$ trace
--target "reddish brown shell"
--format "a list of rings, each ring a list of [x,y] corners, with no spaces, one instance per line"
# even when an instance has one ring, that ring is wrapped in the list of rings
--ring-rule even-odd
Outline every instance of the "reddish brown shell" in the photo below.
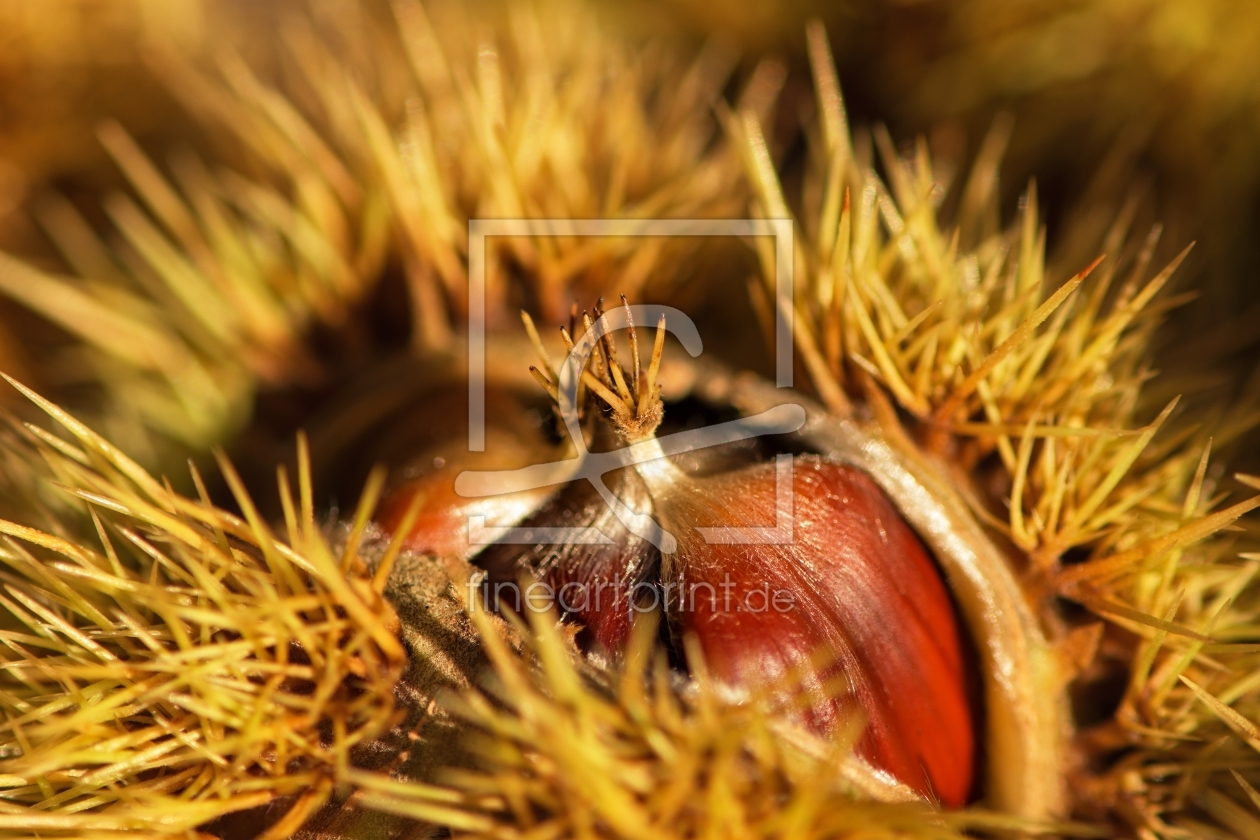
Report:
[[[835,731],[858,707],[868,723],[858,749],[870,762],[922,793],[952,807],[963,804],[972,792],[975,760],[975,729],[966,645],[949,594],[923,545],[877,485],[864,472],[807,455],[795,458],[792,497],[794,525],[790,543],[778,545],[716,545],[705,542],[694,528],[719,525],[774,526],[776,513],[774,463],[767,463],[696,482],[682,482],[658,504],[679,542],[679,552],[664,559],[665,581],[675,581],[669,613],[676,632],[695,635],[712,675],[734,687],[798,686],[823,693],[805,714],[811,726],[823,732]],[[847,679],[852,694],[842,697],[823,685],[830,669],[817,667],[819,655],[830,658]]]

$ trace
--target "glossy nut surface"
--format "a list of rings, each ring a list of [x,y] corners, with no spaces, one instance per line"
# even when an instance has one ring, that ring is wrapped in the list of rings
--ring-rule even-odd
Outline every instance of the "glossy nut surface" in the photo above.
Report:
[[[813,729],[826,733],[839,731],[859,713],[867,723],[858,747],[860,754],[921,794],[951,807],[965,804],[973,786],[975,738],[964,637],[941,575],[917,537],[878,486],[865,473],[812,456],[798,456],[793,461],[791,539],[781,544],[708,544],[694,528],[732,524],[773,526],[777,514],[774,462],[679,487],[660,505],[680,542],[678,555],[663,558],[664,583],[678,582],[668,614],[678,634],[694,634],[712,675],[734,687],[767,688],[797,686],[818,697],[803,714]],[[837,694],[836,682],[850,686],[848,694]]]

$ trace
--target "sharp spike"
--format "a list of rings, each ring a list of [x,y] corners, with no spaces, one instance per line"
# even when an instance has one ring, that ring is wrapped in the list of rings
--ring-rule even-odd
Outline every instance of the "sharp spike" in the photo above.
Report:
[[[533,377],[538,383],[548,394],[554,400],[558,400],[558,387],[538,367],[531,365],[529,371]]]
[[[522,309],[521,317],[529,339],[544,366],[545,371],[553,380],[558,379],[555,367],[541,340],[532,318],[526,311]]]
[[[625,404],[614,392],[587,371],[583,373],[583,380],[600,398],[606,402],[616,415],[623,417],[629,413]]]
[[[633,372],[631,383],[633,389],[637,394],[641,389],[640,377],[641,373],[640,357],[637,339],[637,335],[630,306],[626,297],[623,293],[621,299],[626,315],[630,341]],[[642,395],[639,393],[639,402],[642,403]]]
[[[601,380],[612,381],[606,372],[609,362],[605,355],[605,349],[602,342],[597,340],[594,344],[591,355],[592,365],[596,377]],[[589,314],[583,311],[582,316],[585,333],[594,333],[594,322]]]
[[[655,334],[653,350],[647,372],[647,380],[644,392],[639,396],[638,411],[641,415],[646,412],[649,401],[655,398],[657,387],[657,379],[663,355],[663,348],[666,331],[666,319],[663,313],[659,319]]]

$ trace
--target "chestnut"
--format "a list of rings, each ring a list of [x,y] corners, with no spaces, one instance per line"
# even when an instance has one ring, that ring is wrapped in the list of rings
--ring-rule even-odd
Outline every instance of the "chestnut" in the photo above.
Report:
[[[736,698],[755,693],[778,698],[797,722],[826,737],[864,721],[856,752],[911,792],[954,808],[966,803],[976,787],[978,713],[973,658],[948,588],[928,551],[878,484],[861,470],[815,453],[768,453],[726,445],[670,457],[661,450],[655,434],[664,414],[659,378],[665,330],[662,322],[649,365],[641,365],[631,312],[627,304],[631,365],[622,369],[609,333],[609,315],[597,310],[577,344],[594,352],[593,365],[579,361],[586,399],[581,408],[581,449],[635,446],[655,452],[603,476],[604,483],[629,513],[652,516],[668,539],[653,539],[630,523],[586,481],[569,482],[520,522],[520,530],[559,527],[600,538],[560,544],[500,542],[470,556],[489,573],[485,591],[492,606],[520,611],[525,599],[515,585],[525,573],[546,585],[592,655],[615,658],[626,647],[637,612],[663,611],[667,645],[684,667],[703,667]],[[386,500],[381,523],[388,529],[407,528],[412,547],[434,551],[432,522],[445,523],[468,505],[454,494],[461,488],[434,477],[401,484]],[[535,375],[554,396],[564,380],[547,362]],[[722,539],[723,529],[735,527],[767,539]],[[492,499],[521,499],[519,490]]]

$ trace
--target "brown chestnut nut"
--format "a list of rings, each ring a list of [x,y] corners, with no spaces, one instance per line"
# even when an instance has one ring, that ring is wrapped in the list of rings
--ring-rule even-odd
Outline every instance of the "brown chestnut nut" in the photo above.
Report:
[[[589,338],[597,323],[588,319],[586,347],[595,353],[594,371],[582,370],[586,393],[580,450],[634,446],[640,454],[628,467],[607,471],[600,480],[623,507],[621,513],[582,479],[565,486],[520,523],[520,530],[557,527],[584,537],[557,544],[501,542],[476,555],[473,562],[490,572],[493,604],[522,610],[520,592],[504,605],[503,596],[525,571],[548,586],[556,604],[577,624],[589,650],[615,656],[626,646],[636,611],[664,610],[672,650],[700,656],[711,675],[737,697],[759,691],[795,704],[802,693],[809,699],[795,716],[819,734],[834,734],[858,716],[866,722],[857,753],[919,795],[953,807],[966,803],[975,785],[976,732],[967,643],[948,590],[928,552],[881,489],[862,471],[809,454],[732,463],[667,457],[654,435],[664,413],[658,378],[664,330],[659,330],[651,364],[642,368],[632,333],[630,370],[621,369],[610,338]],[[412,544],[463,555],[466,545],[438,545],[432,537],[468,507],[436,474],[402,485],[386,503],[382,523],[388,530],[402,527],[402,508],[415,505],[418,492],[430,494],[409,526]],[[730,540],[714,534],[731,527],[766,533],[768,539]],[[652,516],[662,540],[626,520]],[[551,369],[539,378],[554,395],[561,378]]]
[[[663,558],[662,579],[678,583],[668,614],[679,635],[695,634],[709,671],[731,686],[791,684],[821,650],[828,654],[850,686],[850,694],[812,705],[806,713],[810,726],[825,733],[840,729],[855,702],[867,724],[857,752],[915,790],[953,808],[965,802],[972,788],[976,748],[964,641],[949,593],[921,543],[881,490],[861,471],[807,455],[795,457],[792,467],[792,539],[780,545],[706,544],[695,528],[730,523],[757,525],[775,522],[777,481],[773,470],[760,465],[733,474],[694,481],[676,481],[657,496],[658,509],[679,540],[678,552]],[[822,666],[811,680],[820,695],[829,670]]]

